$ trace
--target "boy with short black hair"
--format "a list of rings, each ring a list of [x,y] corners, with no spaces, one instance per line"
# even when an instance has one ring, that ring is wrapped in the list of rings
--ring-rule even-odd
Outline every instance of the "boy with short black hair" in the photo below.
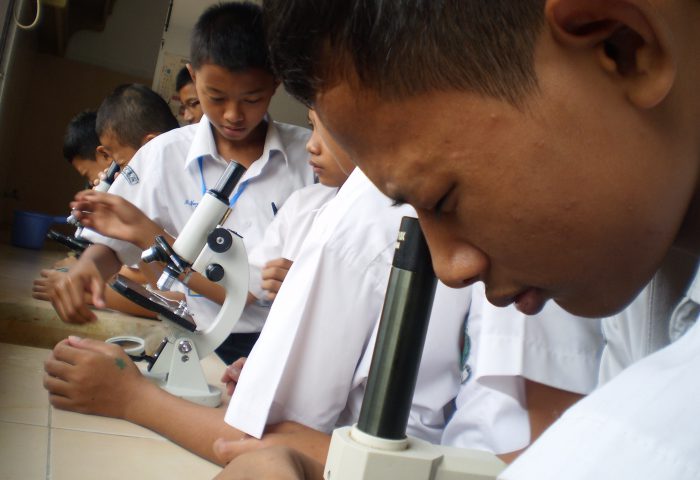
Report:
[[[122,171],[128,172],[128,164],[141,146],[157,136],[179,126],[166,103],[159,95],[149,88],[139,84],[124,84],[115,88],[102,102],[97,112],[84,112],[75,117],[69,125],[64,140],[64,156],[72,155],[78,152],[89,152],[93,147],[95,156],[100,159],[94,167],[92,183],[96,185],[100,181],[102,172],[114,161],[120,164]],[[73,264],[74,258],[55,264],[61,271],[42,270],[39,277],[33,281],[32,297],[42,300],[51,300],[55,294],[56,283],[63,277],[65,267]],[[111,290],[106,293],[107,298],[103,306],[134,315],[154,318],[155,314],[137,305]],[[121,269],[121,274],[141,283],[147,283],[147,277],[138,269],[125,266]],[[177,293],[175,297],[180,298],[181,294]],[[89,297],[85,297],[86,302],[90,301]]]
[[[136,83],[119,85],[102,102],[97,112],[95,128],[104,151],[113,160],[122,166],[126,165],[141,146],[158,135],[179,127],[177,122],[164,99],[148,87]]]
[[[180,114],[187,124],[199,123],[203,114],[201,107],[193,81],[189,71],[186,67],[182,67],[176,77],[176,84],[175,89],[178,94],[181,103]]]
[[[141,210],[149,221],[144,223],[139,239],[130,239],[138,245],[87,232],[86,237],[96,243],[83,254],[79,263],[68,272],[69,280],[59,285],[53,303],[62,319],[79,323],[94,320],[94,315],[75,293],[84,290],[91,291],[95,305],[101,305],[105,279],[115,273],[121,263],[132,264],[137,262],[143,249],[151,244],[155,235],[167,233],[170,239],[180,232],[208,187],[214,186],[230,161],[234,160],[248,168],[232,196],[231,213],[225,225],[241,235],[248,251],[257,244],[274,216],[271,204],[281,207],[292,192],[313,182],[313,173],[306,161],[305,144],[309,134],[307,129],[271,121],[266,110],[278,84],[269,68],[260,8],[250,3],[229,3],[212,6],[202,14],[193,31],[190,71],[205,115],[198,124],[182,127],[159,137],[139,150],[128,167],[127,174],[120,175],[111,187],[110,192],[124,197]],[[257,339],[269,309],[252,303],[246,307],[231,336],[216,352],[229,363],[248,353]],[[216,316],[221,306],[191,290],[187,294],[187,302],[200,328],[205,328]],[[204,277],[193,275],[190,285],[198,291]],[[221,301],[224,295],[220,287],[214,286],[212,297]]]
[[[96,132],[96,111],[83,111],[72,118],[67,127],[64,135],[63,156],[87,181],[92,186],[99,178],[99,174],[109,167],[111,160],[101,151],[99,138]]]
[[[489,300],[500,307],[513,303],[524,313],[537,313],[550,298],[572,313],[589,316],[610,315],[624,308],[651,279],[656,296],[648,307],[657,321],[669,322],[678,341],[631,366],[574,407],[500,476],[505,479],[567,478],[582,479],[697,478],[700,471],[700,421],[695,400],[700,394],[700,327],[697,323],[700,279],[685,274],[698,264],[700,233],[698,175],[700,159],[698,136],[700,59],[691,46],[699,43],[700,1],[622,0],[615,1],[563,0],[408,2],[319,2],[304,0],[265,0],[265,11],[274,66],[292,94],[314,106],[329,132],[382,192],[415,205],[431,250],[436,273],[446,283],[459,287],[483,279]],[[654,277],[674,251],[683,253],[682,267]],[[685,298],[671,315],[672,285],[690,285]]]

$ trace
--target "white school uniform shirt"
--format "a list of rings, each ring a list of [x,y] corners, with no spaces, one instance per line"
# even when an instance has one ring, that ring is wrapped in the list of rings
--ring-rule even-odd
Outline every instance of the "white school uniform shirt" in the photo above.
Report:
[[[470,287],[459,289],[450,288],[438,281],[423,351],[407,425],[407,434],[435,444],[440,443],[443,431],[451,410],[451,403],[458,393],[461,381],[461,351],[460,346],[465,318],[470,310],[472,292]],[[352,425],[358,421],[373,355],[379,323],[377,320],[373,334],[354,374],[350,393],[346,405],[337,422],[337,426]]]
[[[599,319],[584,318],[571,315],[553,302],[548,302],[540,313],[529,316],[518,312],[514,305],[502,308],[491,305],[483,293],[483,282],[473,286],[480,294],[474,293],[475,301],[481,301],[481,327],[478,341],[477,378],[481,383],[498,389],[509,378],[519,377],[556,388],[580,394],[587,394],[596,388],[601,355],[604,343]]]
[[[292,420],[328,433],[334,426],[347,401],[356,367],[368,344],[382,306],[399,226],[402,215],[412,215],[413,209],[407,206],[391,207],[392,201],[379,192],[359,169],[355,169],[334,198],[321,208],[271,308],[267,323],[243,370],[225,417],[227,423],[259,439],[266,425],[284,420]]]
[[[228,164],[217,152],[211,124],[205,115],[199,123],[170,131],[156,137],[141,148],[111,186],[109,192],[122,196],[138,207],[150,218],[172,235],[178,236],[206,190],[214,187]],[[249,252],[261,241],[266,227],[274,217],[272,202],[279,209],[293,191],[313,183],[313,174],[305,147],[310,132],[306,129],[269,120],[263,154],[244,174],[233,193],[232,198],[242,191],[224,225],[242,236],[245,247]],[[200,329],[210,326],[221,306],[188,290],[187,302]],[[86,239],[106,245],[115,251],[124,264],[133,265],[139,261],[141,250],[133,244],[105,237],[93,232],[85,231]],[[233,328],[234,333],[260,332],[268,312],[267,308],[254,304],[246,307],[239,321]]]
[[[671,340],[669,336],[669,319],[672,311],[685,292],[694,273],[695,259],[687,253],[674,249],[669,252],[662,265],[651,281],[625,310],[613,316],[604,319],[602,323],[606,344],[602,357],[598,384],[604,384],[630,365],[668,345]]]
[[[516,377],[506,376],[501,377],[497,389],[478,381],[481,330],[484,319],[484,308],[488,312],[494,307],[486,300],[483,284],[477,283],[472,286],[472,297],[464,332],[465,342],[469,345],[467,353],[465,373],[454,403],[454,411],[443,431],[440,443],[447,446],[480,450],[500,454],[511,452],[523,448],[529,443],[530,433],[528,414],[524,404],[524,383]],[[515,316],[517,312],[509,309],[502,313]],[[498,321],[502,319],[488,319]]]
[[[528,316],[517,311],[514,306],[502,308],[493,306],[486,298],[483,282],[473,285],[472,305],[469,317],[469,330],[472,347],[472,374],[474,378],[464,385],[455,401],[456,410],[444,431],[442,443],[446,445],[485,450],[500,454],[522,449],[530,443],[530,430],[525,395],[524,379],[580,394],[586,394],[593,390],[597,383],[600,358],[604,344],[599,320],[572,316],[550,301],[539,314]]]
[[[268,261],[279,258],[283,258],[294,261],[319,209],[337,194],[339,188],[326,186],[319,183],[307,186],[292,193],[266,230],[262,241],[248,253],[250,276],[249,290],[257,299],[265,299],[265,293],[261,285],[262,280],[261,275],[262,268]]]
[[[506,480],[578,479],[623,480],[657,479],[694,480],[700,478],[700,416],[698,412],[700,357],[700,326],[696,320],[695,325],[676,342],[633,364],[603,386],[572,407],[499,477]],[[696,277],[693,288],[688,295],[696,301],[700,300],[700,278]]]

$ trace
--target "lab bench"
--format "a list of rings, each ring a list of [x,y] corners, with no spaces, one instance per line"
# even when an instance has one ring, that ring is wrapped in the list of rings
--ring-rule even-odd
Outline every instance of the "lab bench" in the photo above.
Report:
[[[55,343],[69,335],[103,339],[117,335],[136,335],[155,341],[160,340],[164,331],[159,322],[108,311],[97,312],[98,321],[89,325],[71,325],[61,322],[49,303],[31,298],[32,280],[37,277],[41,268],[47,268],[60,257],[65,255],[65,251],[47,249],[38,251],[26,250],[0,243],[0,480],[31,480],[144,479],[211,478],[220,471],[219,467],[198,457],[151,431],[125,421],[58,410],[49,405],[47,393],[42,386],[43,363]],[[213,355],[202,361],[208,382],[217,385],[224,368],[223,362]]]

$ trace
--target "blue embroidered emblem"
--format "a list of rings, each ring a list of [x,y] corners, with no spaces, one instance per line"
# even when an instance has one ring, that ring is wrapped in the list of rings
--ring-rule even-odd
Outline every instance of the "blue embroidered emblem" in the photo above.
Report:
[[[471,349],[471,340],[468,329],[468,316],[465,320],[464,329],[464,334],[462,350],[460,358],[461,376],[461,383],[464,384],[471,378],[472,373],[472,369],[468,362],[470,357]]]
[[[125,177],[127,181],[130,185],[134,185],[139,183],[139,178],[135,171],[129,166],[125,166],[121,171],[121,175]]]

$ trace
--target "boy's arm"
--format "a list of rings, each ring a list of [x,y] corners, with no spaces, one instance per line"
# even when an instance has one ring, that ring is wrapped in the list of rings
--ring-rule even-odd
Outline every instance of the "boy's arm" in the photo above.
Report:
[[[540,437],[545,430],[561,417],[566,410],[583,397],[583,395],[576,393],[556,388],[540,383],[525,379],[525,392],[527,404],[527,409],[530,428],[530,441],[528,446],[516,451],[497,455],[503,461],[508,464],[512,463],[516,459],[534,442]]]
[[[296,422],[286,421],[276,424],[267,426],[263,435],[260,440],[251,437],[239,440],[230,440],[223,438],[217,439],[213,447],[220,463],[229,463],[238,457],[247,453],[265,448],[277,446],[292,448],[321,465],[325,464],[330,445],[331,436]]]
[[[88,306],[86,299],[86,292],[90,295],[93,304],[100,309],[105,307],[104,293],[105,281],[120,270],[121,264],[114,251],[104,245],[94,244],[85,250],[76,264],[72,266],[66,274],[58,277],[51,286],[51,290],[48,294],[55,309],[62,320],[69,323],[84,323],[96,320],[96,315]]]
[[[75,201],[70,204],[75,216],[80,221],[82,225],[95,231],[105,236],[133,243],[143,250],[151,246],[156,236],[165,234],[163,228],[153,221],[136,206],[121,196],[104,192],[99,192],[92,190],[84,190],[75,195]]]
[[[308,457],[289,447],[276,446],[258,450],[242,455],[227,465],[223,471],[214,480],[245,480],[253,478],[273,478],[277,480],[323,480],[324,463],[320,463]]]
[[[156,236],[161,235],[173,246],[175,239],[149,218],[139,209],[127,200],[117,195],[89,190],[78,192],[71,206],[76,212],[76,216],[85,227],[92,229],[105,236],[122,240],[135,244],[142,250],[146,250],[152,246]],[[200,294],[222,305],[225,298],[225,292],[223,288],[195,272],[190,278],[189,287]],[[150,264],[150,273],[143,269],[153,286],[162,271],[162,267]]]
[[[71,337],[57,344],[45,364],[44,386],[48,390],[50,403],[57,408],[88,414],[94,414],[127,420],[152,430],[193,452],[213,462],[217,462],[213,447],[214,441],[219,438],[234,440],[245,438],[245,434],[224,423],[224,409],[201,406],[171,395],[144,377],[120,347],[95,340]]]

